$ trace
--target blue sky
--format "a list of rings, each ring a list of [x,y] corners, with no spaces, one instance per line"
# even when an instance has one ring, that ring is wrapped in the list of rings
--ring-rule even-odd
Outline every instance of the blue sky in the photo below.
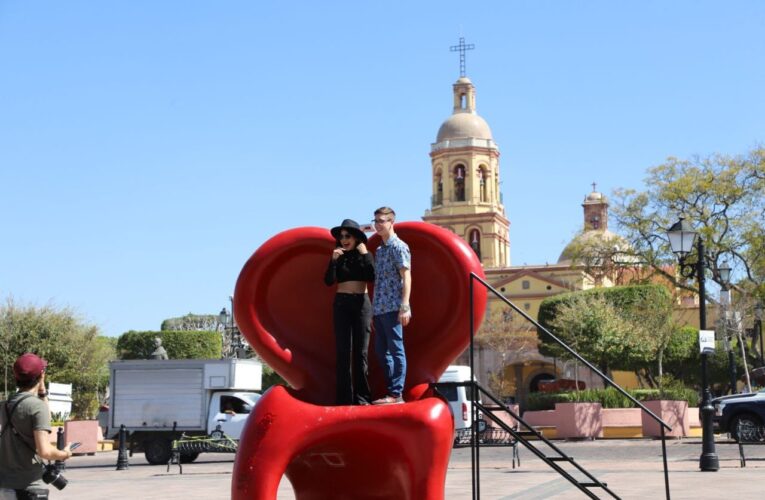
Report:
[[[510,223],[513,265],[553,262],[581,225],[581,203],[594,180],[605,194],[618,187],[642,188],[646,170],[670,156],[744,153],[765,139],[765,22],[765,2],[656,1],[336,2],[171,1],[51,2],[0,0],[0,209],[4,215],[0,259],[0,296],[31,304],[69,306],[110,336],[129,330],[158,329],[163,319],[190,313],[215,313],[226,305],[241,267],[260,244],[281,230],[303,225],[334,226],[346,217],[367,221],[376,206],[391,205],[403,220],[420,220],[431,196],[429,148],[442,121],[451,113],[451,85],[459,75],[458,55],[449,51],[462,33],[477,48],[467,54],[467,73],[477,87],[477,111],[488,121],[501,151],[501,186]]]

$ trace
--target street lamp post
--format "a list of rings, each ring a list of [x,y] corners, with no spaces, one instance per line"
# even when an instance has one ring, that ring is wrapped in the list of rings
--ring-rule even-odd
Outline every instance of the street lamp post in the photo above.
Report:
[[[703,240],[682,217],[667,232],[672,250],[679,258],[681,276],[689,278],[695,274],[699,288],[699,322],[701,330],[706,330],[706,298],[704,264],[704,249]],[[708,381],[707,352],[701,352],[702,397],[701,410],[702,424],[702,453],[700,457],[700,470],[705,471],[719,471],[719,461],[715,446],[713,430],[713,418],[714,410]],[[686,263],[685,258],[693,248],[695,242],[697,258],[695,263]]]
[[[233,314],[233,297],[230,298],[232,309],[231,313],[224,307],[219,314],[218,319],[222,329],[222,358],[243,358],[247,357],[246,346],[242,339],[242,336],[235,322]]]
[[[231,342],[229,326],[228,325],[230,316],[233,321],[233,315],[230,315],[225,307],[219,312],[218,320],[222,330],[221,335],[221,340],[222,350],[221,354],[223,359],[228,358]]]

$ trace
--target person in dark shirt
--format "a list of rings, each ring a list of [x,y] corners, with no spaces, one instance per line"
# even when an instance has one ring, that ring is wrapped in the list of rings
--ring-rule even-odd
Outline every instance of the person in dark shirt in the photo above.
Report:
[[[333,252],[325,274],[325,284],[331,286],[337,283],[337,288],[333,306],[333,319],[336,353],[336,405],[366,405],[371,403],[371,392],[368,380],[368,351],[371,329],[372,309],[367,290],[367,283],[374,281],[374,261],[366,246],[367,238],[357,222],[346,218],[341,225],[330,229],[337,245]]]
[[[42,480],[42,460],[66,460],[72,456],[71,442],[61,451],[50,443],[50,410],[48,406],[48,393],[45,386],[45,372],[49,362],[32,353],[25,353],[16,360],[13,366],[13,372],[18,391],[0,405],[0,499],[48,498],[44,482]]]

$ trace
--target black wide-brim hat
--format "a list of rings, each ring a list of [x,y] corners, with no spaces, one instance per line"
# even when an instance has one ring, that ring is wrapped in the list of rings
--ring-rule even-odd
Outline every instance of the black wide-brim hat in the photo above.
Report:
[[[367,243],[367,237],[363,231],[361,231],[359,224],[355,221],[351,219],[346,219],[342,221],[341,225],[333,228],[330,231],[332,235],[336,240],[340,241],[340,234],[342,229],[344,229],[356,237],[360,242]]]

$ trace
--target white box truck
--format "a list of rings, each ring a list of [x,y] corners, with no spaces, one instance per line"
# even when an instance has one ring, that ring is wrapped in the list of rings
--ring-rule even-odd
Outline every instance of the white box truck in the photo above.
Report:
[[[262,366],[259,361],[243,359],[204,360],[191,359],[187,360],[125,360],[110,362],[110,399],[106,435],[111,438],[118,436],[121,424],[127,428],[130,451],[144,451],[147,461],[152,464],[166,464],[171,457],[172,441],[182,435],[209,435],[219,426],[221,431],[238,440],[248,416],[260,396],[256,391],[261,390]],[[199,453],[181,455],[181,461],[192,462]]]

